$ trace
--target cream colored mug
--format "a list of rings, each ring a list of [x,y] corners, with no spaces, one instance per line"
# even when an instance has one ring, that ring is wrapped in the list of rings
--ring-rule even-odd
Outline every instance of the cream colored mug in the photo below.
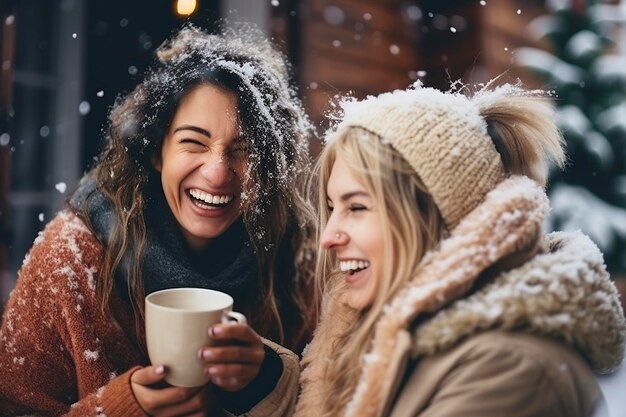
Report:
[[[233,301],[232,297],[219,291],[199,288],[176,288],[162,290],[149,294],[145,300],[145,320],[147,348],[151,363],[155,365],[165,365],[167,372],[165,379],[171,385],[183,387],[196,387],[208,383],[210,377],[204,373],[204,364],[198,357],[197,353],[200,347],[214,344],[208,333],[210,326],[219,323],[235,322],[244,324],[248,321],[243,314],[232,311]]]

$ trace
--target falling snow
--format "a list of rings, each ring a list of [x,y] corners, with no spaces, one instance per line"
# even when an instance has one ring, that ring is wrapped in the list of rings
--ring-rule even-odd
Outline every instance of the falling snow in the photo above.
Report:
[[[56,190],[57,190],[61,193],[65,193],[67,187],[66,183],[62,182],[60,182],[55,185]]]
[[[346,16],[345,12],[340,7],[334,6],[326,6],[323,13],[324,17],[324,20],[328,23],[334,26],[340,26],[345,22]]]
[[[83,115],[87,115],[90,111],[90,103],[86,101],[82,101],[79,105],[78,109],[80,114]]]
[[[65,193],[67,187],[66,183],[62,182],[60,182],[55,185],[56,190],[60,192],[61,193]]]

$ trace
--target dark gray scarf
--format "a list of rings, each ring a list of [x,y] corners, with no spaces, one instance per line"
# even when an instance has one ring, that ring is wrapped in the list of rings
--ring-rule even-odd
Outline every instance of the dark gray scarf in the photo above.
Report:
[[[145,214],[147,233],[147,242],[143,265],[144,288],[146,294],[166,288],[183,287],[198,287],[218,290],[230,294],[235,299],[235,310],[253,304],[258,292],[258,269],[255,256],[242,220],[238,220],[222,235],[216,238],[207,249],[199,253],[191,251],[183,237],[181,230],[167,203],[158,177],[153,176],[145,190],[146,196]],[[112,224],[116,221],[113,203],[97,189],[95,179],[88,175],[81,180],[78,188],[69,201],[69,206],[74,209],[84,208],[87,203],[86,211],[98,237],[105,245],[108,243]],[[126,259],[118,269],[116,276],[117,285],[121,295],[128,299],[127,271],[128,263]]]

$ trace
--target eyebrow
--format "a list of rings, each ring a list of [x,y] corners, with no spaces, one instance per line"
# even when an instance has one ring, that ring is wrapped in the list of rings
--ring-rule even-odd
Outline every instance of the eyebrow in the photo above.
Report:
[[[354,197],[360,196],[365,197],[370,197],[368,193],[364,191],[358,190],[354,191],[348,192],[340,196],[340,201],[344,202]],[[327,199],[328,201],[332,201],[332,200],[327,194]]]
[[[208,138],[212,138],[210,132],[202,128],[196,126],[190,125],[183,125],[174,129],[174,133],[185,130],[190,130],[208,137]]]

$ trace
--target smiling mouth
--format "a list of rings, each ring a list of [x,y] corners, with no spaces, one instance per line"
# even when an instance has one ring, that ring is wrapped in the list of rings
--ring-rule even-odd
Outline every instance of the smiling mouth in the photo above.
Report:
[[[207,193],[197,189],[190,189],[187,193],[194,204],[199,207],[204,209],[217,208],[222,208],[228,206],[234,199],[234,195],[230,194],[226,194],[220,195]]]
[[[340,270],[349,274],[352,275],[366,269],[370,266],[370,262],[361,260],[348,260],[346,261],[340,261]]]

